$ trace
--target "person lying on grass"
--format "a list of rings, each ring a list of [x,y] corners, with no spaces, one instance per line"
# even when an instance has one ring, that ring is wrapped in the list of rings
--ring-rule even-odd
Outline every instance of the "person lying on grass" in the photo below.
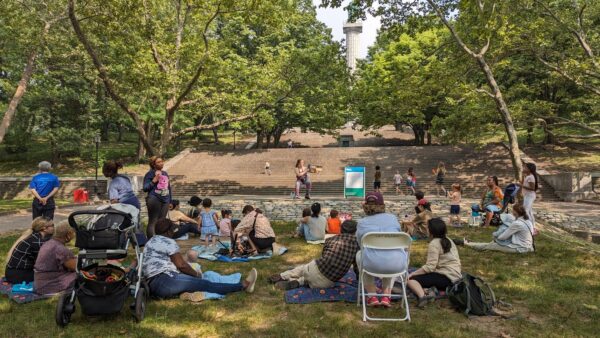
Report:
[[[169,220],[162,220],[156,223],[155,234],[146,244],[144,250],[144,259],[142,269],[143,275],[147,278],[151,295],[161,298],[172,298],[184,293],[192,293],[200,291],[221,294],[221,295],[244,290],[249,293],[253,293],[258,272],[253,268],[246,279],[240,283],[231,284],[223,283],[215,283],[202,279],[202,273],[188,264],[180,252],[180,248],[173,238],[177,232],[177,226]]]
[[[427,262],[419,269],[410,274],[407,284],[408,288],[417,296],[418,300],[417,306],[420,308],[424,307],[428,302],[435,299],[434,295],[425,293],[423,288],[428,288],[435,287],[439,290],[446,290],[446,288],[461,278],[461,265],[459,255],[456,246],[447,236],[447,227],[444,221],[439,218],[434,218],[428,221],[428,232],[431,239],[427,251]]]
[[[346,220],[341,227],[341,234],[327,239],[325,241],[321,257],[308,263],[297,267],[279,274],[272,275],[268,280],[272,283],[276,283],[277,287],[284,290],[288,290],[307,285],[312,288],[329,288],[334,286],[335,282],[342,278],[348,271],[355,261],[359,246],[355,236],[357,225],[356,221]]]

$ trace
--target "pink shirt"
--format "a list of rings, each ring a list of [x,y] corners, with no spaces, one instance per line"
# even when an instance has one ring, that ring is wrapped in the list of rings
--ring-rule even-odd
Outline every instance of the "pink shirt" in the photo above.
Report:
[[[222,218],[219,224],[220,231],[219,236],[230,236],[231,230],[231,219],[229,218]]]

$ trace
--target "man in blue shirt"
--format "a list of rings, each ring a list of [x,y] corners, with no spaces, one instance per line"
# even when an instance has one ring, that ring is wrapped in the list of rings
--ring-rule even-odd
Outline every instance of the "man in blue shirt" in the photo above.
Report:
[[[55,208],[54,196],[58,190],[60,183],[57,176],[49,172],[51,168],[51,164],[47,161],[43,161],[38,164],[39,173],[33,176],[32,180],[29,185],[29,187],[34,197],[32,204],[32,215],[34,219],[40,216],[43,216],[49,219],[53,219]]]

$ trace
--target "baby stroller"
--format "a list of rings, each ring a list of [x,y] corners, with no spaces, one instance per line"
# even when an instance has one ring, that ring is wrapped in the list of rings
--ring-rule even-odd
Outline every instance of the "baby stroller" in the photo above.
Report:
[[[80,249],[77,258],[76,272],[77,277],[73,290],[61,294],[57,305],[55,318],[58,325],[64,327],[69,323],[72,315],[75,311],[75,300],[78,300],[84,315],[94,316],[114,314],[120,312],[129,295],[133,295],[134,301],[130,306],[134,318],[138,323],[144,319],[146,302],[150,290],[142,277],[141,267],[143,262],[143,253],[137,239],[131,215],[114,209],[90,210],[73,212],[68,219],[70,226],[76,230],[76,239],[75,246]],[[127,257],[129,245],[133,246],[137,262],[134,268],[127,270],[119,266],[107,263],[107,260],[119,260]]]

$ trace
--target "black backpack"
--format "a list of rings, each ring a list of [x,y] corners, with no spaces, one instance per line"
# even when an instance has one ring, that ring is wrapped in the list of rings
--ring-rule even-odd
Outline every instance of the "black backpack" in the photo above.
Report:
[[[457,282],[453,285],[447,288],[446,293],[450,301],[456,309],[462,312],[467,316],[470,314],[479,316],[496,315],[496,314],[493,308],[497,303],[494,293],[489,285],[479,277],[473,276],[467,273],[463,273],[462,279]]]

